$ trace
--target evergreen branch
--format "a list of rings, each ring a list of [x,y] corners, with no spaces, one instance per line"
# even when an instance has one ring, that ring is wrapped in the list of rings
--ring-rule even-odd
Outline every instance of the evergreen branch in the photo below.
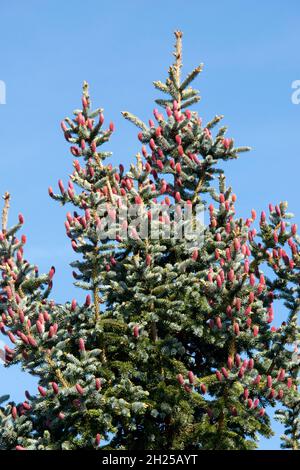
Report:
[[[181,92],[182,91],[195,79],[198,74],[202,72],[204,64],[200,64],[199,66],[194,69],[191,73],[190,72],[184,81],[183,81],[180,87]]]
[[[181,105],[181,109],[184,109],[191,106],[192,105],[200,101],[201,97],[199,96],[195,96],[195,97],[185,102]]]
[[[126,111],[121,112],[124,118],[128,120],[141,129],[146,132],[150,131],[149,130],[148,128],[139,118],[132,114]]]
[[[224,115],[218,115],[214,117],[211,121],[207,123],[206,128],[209,129],[213,128],[216,125],[224,118]]]
[[[161,106],[166,108],[167,107],[169,106],[170,108],[172,105],[172,101],[170,100],[160,99],[156,99],[155,102],[156,103]]]
[[[153,83],[155,87],[156,88],[163,92],[167,94],[169,94],[169,89],[167,85],[160,81],[154,81]]]
[[[6,233],[8,217],[8,213],[10,205],[10,194],[7,192],[6,191],[3,197],[4,201],[4,207],[2,213],[2,231],[4,235]]]

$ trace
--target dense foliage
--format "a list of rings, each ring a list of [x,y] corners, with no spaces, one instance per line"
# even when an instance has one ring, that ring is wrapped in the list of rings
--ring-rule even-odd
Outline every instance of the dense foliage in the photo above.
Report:
[[[262,212],[257,225],[255,211],[245,220],[235,216],[236,196],[226,184],[222,164],[249,149],[235,147],[233,139],[225,137],[226,126],[214,131],[223,116],[217,116],[205,126],[191,106],[199,100],[198,91],[189,86],[201,71],[202,65],[196,68],[181,82],[181,32],[176,32],[175,63],[170,67],[166,82],[154,82],[155,87],[167,96],[156,101],[163,111],[154,110],[154,119],[147,125],[127,111],[122,114],[140,128],[138,138],[143,143],[142,152],[127,173],[121,163],[118,169],[106,162],[110,154],[100,149],[114,133],[114,124],[106,126],[102,108],[92,110],[88,87],[84,83],[81,109],[75,110],[73,119],[66,118],[62,123],[63,132],[74,158],[74,170],[66,187],[59,179],[59,194],[49,188],[50,196],[62,204],[75,206],[73,212],[68,212],[65,224],[67,234],[77,257],[72,264],[76,287],[87,291],[86,301],[81,305],[74,300],[65,304],[57,304],[50,298],[55,268],[43,275],[24,256],[25,236],[16,237],[24,222],[22,214],[15,226],[7,229],[8,194],[6,198],[0,236],[0,308],[2,316],[0,327],[7,343],[5,350],[7,366],[22,363],[23,369],[39,378],[38,392],[33,395],[27,392],[24,403],[15,404],[4,395],[0,409],[0,449],[7,449],[250,449],[255,448],[258,435],[272,436],[268,407],[275,407],[286,428],[285,447],[299,450],[299,413],[300,401],[298,387],[299,357],[297,353],[300,268],[299,243],[296,224],[291,224],[286,202],[269,206],[269,216]],[[189,210],[197,227],[191,238],[166,236],[173,233],[183,212]],[[276,308],[286,310],[286,319],[278,328],[273,325]],[[141,236],[141,224],[152,225],[160,236]],[[195,213],[197,207],[203,207],[206,225],[197,225]],[[162,205],[167,209],[153,223],[153,212]],[[135,226],[131,208],[138,212],[140,226]],[[126,221],[119,219],[120,209],[128,211]]]

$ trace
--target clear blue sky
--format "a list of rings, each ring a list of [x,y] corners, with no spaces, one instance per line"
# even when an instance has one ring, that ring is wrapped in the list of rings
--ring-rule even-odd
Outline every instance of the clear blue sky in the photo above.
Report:
[[[104,107],[106,119],[115,121],[117,131],[111,143],[114,164],[123,161],[127,166],[139,148],[135,129],[119,115],[121,110],[129,110],[145,119],[151,117],[154,99],[157,95],[151,81],[165,78],[174,41],[173,30],[184,30],[184,70],[188,72],[201,61],[205,63],[204,71],[196,85],[201,90],[202,100],[197,107],[205,122],[216,114],[225,114],[225,123],[229,125],[229,135],[235,137],[237,144],[253,146],[253,151],[226,166],[228,179],[238,196],[238,212],[247,217],[252,207],[258,211],[267,207],[268,203],[288,200],[300,223],[299,190],[300,150],[300,107],[291,103],[291,83],[300,77],[299,44],[300,3],[295,0],[287,2],[272,0],[246,2],[234,0],[208,2],[199,0],[185,2],[177,0],[126,0],[102,1],[14,0],[0,4],[0,79],[7,84],[7,105],[0,105],[0,153],[1,163],[0,192],[10,191],[12,195],[11,222],[15,222],[18,211],[23,211],[26,220],[25,231],[28,237],[27,257],[46,272],[53,263],[57,269],[54,285],[54,295],[59,302],[82,295],[72,286],[71,268],[67,265],[74,257],[65,234],[63,223],[66,211],[48,197],[48,185],[56,186],[58,178],[66,179],[71,170],[71,157],[59,128],[60,120],[80,105],[82,80],[89,80],[94,104]],[[5,369],[0,366],[0,395],[9,391],[15,400],[24,399],[21,390],[35,388],[33,380],[13,368]],[[280,426],[276,424],[276,437],[269,441],[261,441],[261,448],[279,449]]]

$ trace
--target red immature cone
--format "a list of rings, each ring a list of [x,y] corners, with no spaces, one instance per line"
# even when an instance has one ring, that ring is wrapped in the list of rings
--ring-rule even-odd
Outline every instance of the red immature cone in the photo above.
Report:
[[[275,395],[275,393],[276,393],[274,389],[271,389],[271,390],[268,396],[269,399],[273,399]]]
[[[80,126],[84,126],[85,124],[85,119],[82,113],[79,113],[77,117],[77,121]]]
[[[246,388],[245,387],[243,395],[246,400],[249,396],[249,390]]]
[[[162,171],[164,167],[164,165],[162,161],[161,160],[157,160],[157,162],[156,163],[160,171]]]
[[[85,343],[83,339],[81,337],[79,340],[79,351],[85,351]]]
[[[14,420],[18,417],[18,415],[17,408],[14,406],[13,405],[11,413]]]
[[[177,134],[175,137],[176,143],[179,145],[181,145],[182,141],[181,136]]]
[[[278,399],[282,399],[284,395],[284,392],[281,388],[278,392],[277,397]]]
[[[137,337],[135,338],[139,337],[139,328],[136,324],[136,326],[134,326],[133,331],[134,337]]]
[[[44,319],[46,322],[50,320],[50,316],[48,312],[46,311],[42,313],[44,314],[43,315]]]
[[[207,388],[205,384],[201,384],[200,388],[202,393],[205,394],[207,390]]]
[[[109,127],[110,132],[113,132],[115,129],[114,123],[112,122],[110,122]]]
[[[255,284],[255,277],[253,273],[251,273],[250,276],[250,285],[253,287]]]
[[[74,161],[73,163],[75,168],[77,172],[80,172],[81,166],[80,168],[80,164],[78,160],[74,160]]]
[[[9,331],[8,330],[7,334],[11,342],[14,343],[16,342],[16,339],[14,335]]]
[[[31,406],[29,403],[25,402],[23,402],[22,405],[25,410],[30,411],[32,407]]]
[[[95,385],[97,391],[101,389],[101,382],[100,378],[96,378]]]
[[[84,390],[81,385],[77,383],[75,386],[76,389],[79,394],[82,395],[84,392]]]
[[[50,197],[52,197],[54,193],[52,188],[51,185],[48,189],[48,193]]]
[[[154,142],[153,138],[151,138],[149,144],[150,147],[152,151],[155,150],[156,146],[155,142]]]
[[[229,374],[228,373],[228,372],[225,367],[222,367],[221,369],[222,373],[225,378],[226,379],[227,379]]]
[[[189,383],[192,384],[194,383],[195,379],[194,375],[192,371],[189,371],[188,374]]]
[[[272,386],[272,378],[269,374],[267,377],[267,384],[268,388],[271,388]]]
[[[61,178],[58,182],[58,185],[61,192],[63,194],[65,193],[65,189],[62,181]]]
[[[98,446],[99,446],[101,441],[101,437],[99,433],[96,435],[95,441],[95,445]]]
[[[259,327],[256,325],[254,326],[253,327],[253,336],[256,337],[257,336],[259,331]]]
[[[287,387],[290,388],[292,387],[292,378],[289,377],[287,380]]]
[[[192,258],[195,262],[198,258],[199,253],[197,249],[195,249],[192,254]]]
[[[58,384],[56,382],[52,382],[52,388],[55,394],[58,394],[59,390]]]
[[[130,179],[126,179],[126,186],[129,191],[132,189],[132,183]]]
[[[58,415],[58,417],[61,421],[62,420],[65,418],[65,414],[62,412],[61,411]]]
[[[281,369],[278,374],[277,380],[280,381],[284,381],[285,377],[285,370],[283,369]]]
[[[38,386],[38,390],[42,397],[45,397],[47,393],[45,389],[41,386]]]
[[[223,144],[225,149],[228,150],[231,144],[231,139],[229,138],[224,138],[223,140]]]
[[[184,383],[184,379],[182,375],[183,374],[178,374],[177,376],[177,380],[180,385],[183,385]]]
[[[77,304],[77,302],[74,298],[71,303],[71,311],[75,311]]]
[[[246,316],[250,315],[251,311],[251,305],[249,305],[245,310],[245,314]]]
[[[256,398],[253,403],[253,408],[257,408],[257,407],[259,404],[259,400],[260,399]]]
[[[261,213],[261,218],[260,219],[261,223],[264,223],[266,220],[266,214],[263,210]]]
[[[184,386],[185,391],[189,393],[191,392],[191,388],[186,384]]]
[[[265,412],[265,409],[264,408],[260,408],[259,413],[259,414],[261,417],[264,416]]]
[[[227,365],[229,369],[232,369],[233,365],[233,359],[229,356],[227,360]]]
[[[90,306],[91,302],[91,298],[90,294],[87,294],[85,302],[85,306],[88,307]]]
[[[29,344],[33,347],[37,347],[37,343],[35,339],[30,335],[27,336]]]
[[[238,353],[237,355],[236,353],[235,358],[235,363],[237,367],[239,367],[241,363],[241,359]]]
[[[217,275],[216,278],[217,285],[219,289],[222,287],[222,280],[220,276],[221,275]]]
[[[52,279],[55,273],[55,268],[53,265],[50,269],[50,270],[48,274],[49,280],[53,280]]]
[[[151,256],[152,255],[148,254],[146,256],[146,265],[149,266],[151,265]]]
[[[184,155],[184,151],[182,146],[180,144],[177,148],[179,156],[183,157],[182,156]]]
[[[235,322],[234,325],[234,333],[237,335],[239,335],[240,331],[239,324]]]
[[[38,320],[36,323],[37,330],[40,335],[42,335],[44,331],[44,327],[42,323]]]
[[[176,192],[175,195],[175,200],[176,202],[180,202],[181,201],[181,197],[179,192]]]
[[[219,196],[219,201],[220,203],[224,203],[225,202],[225,198],[224,194],[221,193]]]
[[[27,239],[25,234],[24,233],[21,237],[21,241],[23,245],[26,244]]]
[[[18,215],[18,219],[20,224],[24,224],[24,218],[22,214],[21,213]]]
[[[18,451],[23,451],[27,449],[22,446],[18,445],[14,448]]]
[[[295,224],[293,224],[291,228],[292,235],[296,235],[297,231],[297,225]]]
[[[261,379],[261,375],[258,374],[254,380],[253,383],[254,385],[258,385],[260,383]]]
[[[178,174],[182,173],[181,172],[181,167],[180,163],[178,163],[175,165],[175,169]]]
[[[18,313],[20,322],[23,324],[25,319],[24,313],[21,309]]]
[[[232,317],[232,308],[229,304],[229,306],[227,306],[226,311],[227,316],[230,318]]]
[[[68,129],[65,122],[63,121],[61,121],[61,128],[63,132],[66,132]]]
[[[250,408],[251,409],[253,405],[253,402],[251,398],[250,397],[247,401],[247,405],[249,409]]]
[[[254,362],[253,358],[251,358],[248,363],[248,369],[252,370],[254,366]]]
[[[218,381],[222,381],[222,377],[221,372],[217,370],[216,373],[215,372]]]

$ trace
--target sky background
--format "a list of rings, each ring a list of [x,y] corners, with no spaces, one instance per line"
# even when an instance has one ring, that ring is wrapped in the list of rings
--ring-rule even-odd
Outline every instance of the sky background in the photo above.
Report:
[[[49,198],[47,189],[50,184],[56,189],[59,177],[65,181],[72,170],[72,158],[59,127],[60,120],[80,105],[82,80],[89,81],[94,105],[104,107],[106,121],[114,120],[116,128],[110,147],[114,154],[111,163],[118,164],[121,160],[127,167],[140,147],[136,129],[121,117],[120,111],[129,110],[145,120],[151,117],[157,92],[152,85],[152,80],[165,80],[174,44],[173,31],[180,28],[184,33],[183,56],[184,72],[188,72],[202,61],[206,65],[195,85],[201,92],[202,100],[196,107],[205,122],[217,114],[225,114],[224,123],[229,126],[228,136],[234,137],[237,145],[250,145],[254,150],[225,165],[227,180],[238,196],[236,207],[239,215],[248,217],[252,208],[258,211],[267,208],[269,202],[289,201],[290,208],[300,223],[299,192],[300,148],[300,107],[291,102],[292,82],[300,78],[299,43],[300,2],[291,0],[287,2],[272,0],[246,2],[234,0],[221,1],[133,0],[96,1],[20,0],[8,1],[0,0],[0,79],[6,83],[6,105],[0,105],[0,194],[10,190],[12,197],[9,219],[12,225],[21,210],[26,220],[24,230],[28,238],[26,257],[46,272],[53,263],[57,268],[52,296],[61,303],[74,297],[80,300],[83,296],[72,284],[70,262],[75,258],[63,226],[67,210]],[[23,400],[23,389],[35,390],[35,381],[14,367],[5,370],[0,364],[0,395],[9,392],[14,400]],[[275,424],[276,436],[270,440],[261,440],[260,449],[278,449],[281,426]],[[285,314],[277,311],[277,322],[281,321]]]

